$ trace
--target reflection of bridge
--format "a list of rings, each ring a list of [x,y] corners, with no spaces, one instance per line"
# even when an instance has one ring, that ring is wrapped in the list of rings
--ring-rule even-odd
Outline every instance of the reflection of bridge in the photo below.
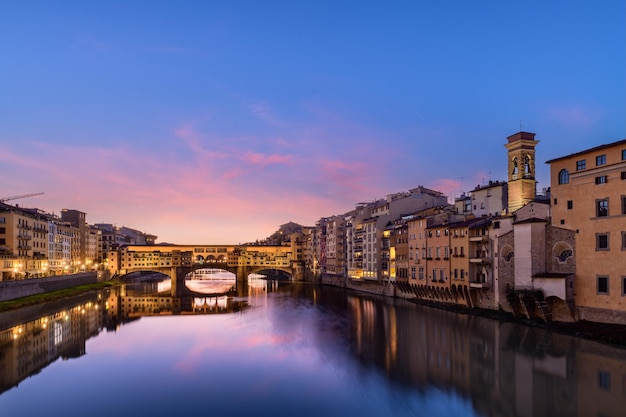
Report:
[[[280,271],[290,276],[290,280],[301,280],[304,272],[300,263],[292,259],[292,247],[279,246],[241,245],[237,246],[219,245],[130,245],[122,248],[117,252],[108,253],[108,269],[114,274],[122,276],[135,272],[155,272],[169,276],[172,280],[172,295],[191,294],[183,283],[187,274],[197,269],[206,267],[219,268],[232,273],[236,276],[237,286],[245,286],[249,275],[269,271],[273,273]]]

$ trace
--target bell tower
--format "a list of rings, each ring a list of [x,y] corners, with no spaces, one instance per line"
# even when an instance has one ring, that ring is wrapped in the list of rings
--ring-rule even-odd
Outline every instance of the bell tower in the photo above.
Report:
[[[519,132],[507,138],[508,142],[505,146],[508,152],[508,212],[511,213],[536,199],[535,162],[535,146],[540,142],[534,139],[535,133]]]

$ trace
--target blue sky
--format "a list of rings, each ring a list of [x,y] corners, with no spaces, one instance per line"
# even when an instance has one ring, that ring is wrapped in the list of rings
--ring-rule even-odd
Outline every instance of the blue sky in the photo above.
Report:
[[[539,189],[549,186],[548,166],[541,162],[626,137],[626,3],[621,0],[594,1],[412,1],[382,2],[162,1],[60,2],[4,1],[0,6],[0,153],[1,197],[40,191],[45,195],[14,202],[58,213],[63,207],[84,210],[90,223],[109,222],[158,234],[159,240],[179,243],[242,242],[264,237],[289,220],[311,225],[320,217],[347,212],[357,203],[424,184],[454,197],[487,180],[506,180],[506,137],[522,129],[536,133]]]

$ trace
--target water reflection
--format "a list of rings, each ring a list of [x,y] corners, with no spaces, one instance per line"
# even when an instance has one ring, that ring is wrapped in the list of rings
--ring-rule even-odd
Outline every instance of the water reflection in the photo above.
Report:
[[[395,407],[415,407],[406,400],[415,396],[447,402],[457,399],[472,406],[464,415],[539,417],[546,416],[622,416],[626,407],[626,351],[529,327],[500,322],[348,293],[338,289],[251,279],[245,293],[241,288],[238,294],[174,298],[162,291],[156,283],[119,287],[60,302],[0,314],[0,394],[18,385],[23,379],[34,375],[59,358],[78,358],[86,353],[86,341],[104,330],[133,333],[133,328],[122,329],[122,325],[148,317],[151,329],[158,328],[177,336],[181,344],[185,337],[166,325],[164,316],[203,315],[221,319],[240,312],[236,321],[204,322],[175,321],[177,327],[190,326],[201,346],[209,342],[212,350],[204,351],[195,346],[189,350],[200,356],[192,356],[183,369],[206,368],[205,357],[220,356],[236,375],[235,366],[263,368],[255,387],[264,395],[283,399],[280,392],[267,392],[279,363],[288,359],[299,363],[288,368],[303,368],[307,371],[298,377],[303,389],[317,389],[317,381],[306,382],[305,378],[319,371],[318,356],[336,381],[349,374],[347,381],[356,381],[371,373],[382,376],[375,390],[388,390],[397,394]],[[237,358],[233,360],[233,341],[237,341]],[[335,397],[336,402],[350,403],[351,399]],[[232,383],[237,386],[251,383],[247,380]],[[346,382],[345,392],[350,393],[350,383]],[[204,333],[210,325],[214,333]],[[220,376],[230,372],[221,368]],[[190,370],[186,377],[196,378]],[[264,359],[269,365],[259,365]],[[155,334],[155,343],[161,343]]]

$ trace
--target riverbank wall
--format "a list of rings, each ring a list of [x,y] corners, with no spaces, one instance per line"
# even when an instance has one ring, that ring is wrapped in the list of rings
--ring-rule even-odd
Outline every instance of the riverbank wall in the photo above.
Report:
[[[91,284],[107,280],[104,271],[95,271],[78,274],[56,276],[10,281],[4,281],[0,282],[0,301],[6,301],[48,292],[65,289],[81,285]]]
[[[472,308],[458,304],[440,302],[429,300],[422,300],[411,294],[404,293],[391,284],[382,284],[374,281],[370,282],[362,280],[351,280],[344,277],[326,276],[318,276],[315,282],[324,285],[339,287],[366,294],[403,299],[416,304],[429,307],[448,311],[459,314],[468,314],[491,319],[496,321],[522,324],[527,326],[539,328],[584,339],[596,341],[622,349],[626,349],[626,326],[618,324],[584,320],[570,321],[551,321],[547,322],[537,319],[531,319],[500,310],[490,310],[477,307]]]

